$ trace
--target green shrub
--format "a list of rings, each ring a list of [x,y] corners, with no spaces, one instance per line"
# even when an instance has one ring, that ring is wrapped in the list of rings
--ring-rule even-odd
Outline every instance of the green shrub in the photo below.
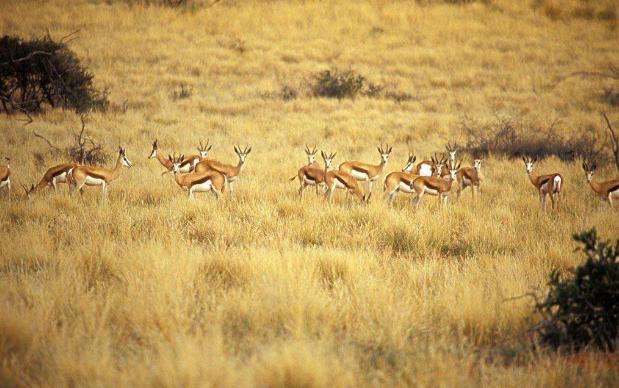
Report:
[[[553,271],[548,284],[550,289],[544,300],[536,304],[536,308],[545,318],[536,328],[542,344],[558,349],[574,351],[593,347],[605,351],[614,352],[616,348],[619,323],[619,264],[617,260],[619,253],[619,238],[613,246],[609,241],[599,241],[595,228],[588,231],[574,235],[574,239],[585,246],[579,249],[585,254],[586,260],[583,264],[570,271],[570,276],[562,280],[558,271]]]

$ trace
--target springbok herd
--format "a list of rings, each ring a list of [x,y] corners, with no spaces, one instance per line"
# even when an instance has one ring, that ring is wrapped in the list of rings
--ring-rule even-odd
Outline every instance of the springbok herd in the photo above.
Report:
[[[398,192],[413,194],[412,203],[417,208],[426,194],[438,197],[442,205],[446,204],[454,182],[456,182],[458,199],[465,188],[471,187],[472,196],[479,192],[483,178],[481,170],[482,160],[474,159],[472,167],[461,167],[461,163],[456,159],[457,148],[447,143],[446,153],[436,154],[429,160],[424,160],[415,164],[417,156],[410,154],[403,169],[386,174],[383,185],[385,200],[391,206]],[[340,164],[338,170],[330,169],[336,154],[322,151],[323,167],[316,160],[317,149],[305,146],[307,161],[289,181],[298,180],[300,185],[298,191],[300,197],[308,186],[314,186],[317,194],[322,190],[326,199],[330,202],[335,191],[339,189],[357,197],[363,202],[368,202],[371,196],[373,183],[380,178],[393,147],[379,146],[380,163],[376,165],[357,161],[347,161]],[[200,143],[197,155],[170,155],[166,158],[158,151],[158,140],[154,140],[149,159],[156,158],[165,169],[162,175],[172,172],[176,183],[192,197],[195,192],[211,192],[217,199],[223,194],[227,185],[231,193],[252,148],[235,146],[234,150],[238,157],[238,163],[234,166],[207,157],[213,145]],[[108,185],[120,175],[123,166],[128,168],[132,166],[123,147],[119,147],[116,163],[113,169],[70,163],[59,164],[48,169],[38,184],[23,187],[28,198],[49,186],[55,191],[59,183],[68,183],[71,193],[77,190],[83,192],[84,186],[100,186],[103,198],[107,198]],[[532,184],[538,191],[542,210],[546,209],[546,198],[550,197],[553,209],[559,209],[561,191],[565,181],[559,172],[535,176],[531,174],[537,158],[523,157],[526,172]],[[612,207],[614,199],[619,198],[619,179],[602,182],[594,181],[593,176],[596,169],[596,161],[584,161],[582,166],[590,187]],[[6,188],[9,199],[11,195],[10,167],[8,161],[6,166],[0,166],[0,189]],[[367,192],[361,189],[359,182],[367,182]]]

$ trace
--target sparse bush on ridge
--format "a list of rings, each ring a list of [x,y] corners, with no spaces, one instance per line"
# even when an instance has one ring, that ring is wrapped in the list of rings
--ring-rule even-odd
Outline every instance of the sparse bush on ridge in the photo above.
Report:
[[[553,271],[550,276],[548,293],[544,300],[536,304],[536,310],[543,315],[544,319],[536,328],[542,344],[558,349],[578,351],[590,347],[594,347],[600,350],[614,352],[616,348],[619,329],[619,261],[619,238],[615,241],[614,246],[608,241],[601,241],[598,237],[597,232],[595,228],[588,231],[574,235],[573,239],[583,244],[580,250],[585,254],[586,262],[571,270],[568,278],[562,279],[559,271]]]
[[[553,156],[565,161],[571,161],[579,157],[593,157],[602,161],[608,161],[607,157],[600,148],[602,143],[591,131],[583,131],[578,135],[561,137],[555,129],[556,122],[546,128],[516,118],[506,117],[499,117],[495,121],[480,123],[467,117],[461,121],[460,129],[466,138],[466,143],[462,150],[472,155],[481,156],[493,155],[498,156],[505,156],[509,158],[515,158],[525,155],[541,159]]]
[[[66,43],[54,41],[49,35],[43,37],[25,41],[17,37],[5,35],[0,40],[0,100],[5,113],[9,114],[17,112],[30,113],[40,112],[45,104],[54,107],[61,107],[80,112],[105,109],[108,104],[106,92],[97,90],[93,84],[93,74],[81,64],[74,52],[69,49]]]

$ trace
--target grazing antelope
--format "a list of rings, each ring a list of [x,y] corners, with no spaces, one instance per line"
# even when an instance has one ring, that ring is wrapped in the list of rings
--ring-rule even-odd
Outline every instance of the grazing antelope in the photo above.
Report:
[[[89,186],[101,186],[103,199],[107,198],[107,186],[120,175],[123,166],[129,168],[133,165],[126,156],[125,148],[119,147],[117,160],[114,169],[109,169],[101,167],[79,165],[69,171],[70,179],[74,181],[73,191],[78,190],[81,192],[84,185]]]
[[[415,175],[422,176],[443,176],[448,174],[444,168],[444,166],[447,161],[447,157],[443,154],[440,155],[440,157],[435,153],[431,160],[425,160],[417,164],[410,172]]]
[[[599,182],[593,181],[593,176],[597,166],[596,162],[594,160],[593,162],[583,161],[583,170],[585,171],[587,180],[592,189],[605,201],[607,201],[612,209],[613,205],[613,199],[619,199],[619,179],[616,179],[603,182]]]
[[[152,149],[148,159],[156,158],[159,162],[167,170],[162,173],[162,176],[171,171],[172,165],[169,160],[162,155],[158,152],[158,141],[156,138],[152,144]],[[185,172],[184,173],[192,171],[198,162],[200,158],[198,155],[192,155],[186,159],[182,161],[181,166],[181,172]]]
[[[380,155],[380,163],[377,165],[371,165],[366,163],[355,161],[348,161],[340,164],[339,171],[349,174],[359,181],[366,181],[368,185],[368,193],[371,193],[372,189],[372,183],[378,179],[381,173],[388,160],[390,154],[393,148],[386,145],[383,150],[382,145],[377,148]]]
[[[482,162],[481,159],[474,159],[473,167],[463,167],[458,170],[457,175],[458,186],[457,193],[457,198],[460,198],[462,192],[466,187],[471,187],[472,196],[475,197],[475,190],[479,195],[480,191],[480,185],[483,178],[481,172],[481,166]]]
[[[324,178],[324,171],[315,160],[315,158],[317,151],[316,147],[310,150],[306,145],[305,152],[307,157],[308,163],[299,169],[297,174],[289,179],[290,182],[297,178],[300,182],[299,195],[300,197],[307,186],[315,186],[316,194],[318,194],[318,187],[321,185],[325,185]]]
[[[336,153],[328,155],[323,151],[321,151],[321,155],[324,161],[324,170],[325,182],[327,186],[327,190],[325,193],[325,197],[329,203],[331,202],[333,193],[337,189],[342,189],[347,191],[347,192],[359,197],[364,202],[368,203],[371,196],[371,191],[366,195],[364,195],[359,186],[357,179],[352,175],[343,171],[330,171],[329,169]]]
[[[424,176],[416,178],[410,185],[411,189],[415,191],[415,196],[412,200],[412,204],[417,208],[421,202],[424,195],[427,194],[437,196],[442,205],[445,206],[451,191],[452,184],[456,179],[457,172],[460,167],[460,163],[457,163],[449,161],[447,167],[450,174],[444,177],[430,176],[431,177]]]
[[[222,194],[225,188],[226,178],[223,174],[215,170],[207,170],[200,172],[195,172],[181,174],[181,166],[184,159],[183,154],[179,157],[168,156],[169,161],[172,163],[172,171],[174,174],[175,181],[183,190],[187,190],[189,198],[192,199],[194,192],[210,192],[218,199]]]
[[[6,157],[7,163],[5,166],[0,166],[0,189],[6,187],[7,189],[7,193],[9,200],[11,197],[11,191],[10,170],[10,158]]]
[[[28,198],[33,194],[50,186],[55,192],[57,189],[57,185],[60,183],[67,183],[71,189],[74,183],[70,178],[69,172],[73,169],[78,166],[76,163],[65,163],[53,166],[48,169],[37,185],[32,184],[29,188],[22,185]]]
[[[226,176],[226,181],[231,193],[233,192],[233,184],[240,174],[244,166],[246,159],[252,148],[251,146],[246,146],[244,150],[241,150],[240,146],[235,146],[234,150],[237,155],[239,160],[236,166],[222,163],[212,159],[206,159],[199,162],[195,167],[194,172],[199,173],[211,170],[214,170]]]
[[[414,167],[414,163],[416,160],[416,156],[409,153],[407,162],[401,172],[396,171],[392,172],[385,177],[384,184],[384,192],[388,202],[388,205],[391,206],[398,192],[401,191],[405,193],[410,193],[414,192],[411,188],[411,182],[418,176],[410,172]]]
[[[522,158],[524,162],[527,174],[532,184],[536,187],[539,192],[540,198],[540,202],[542,210],[546,210],[546,196],[549,195],[552,203],[552,208],[555,209],[555,194],[557,202],[556,204],[557,210],[559,210],[560,200],[560,194],[563,184],[563,177],[558,173],[536,176],[535,177],[531,175],[534,165],[537,161],[537,158],[531,158],[523,156]]]

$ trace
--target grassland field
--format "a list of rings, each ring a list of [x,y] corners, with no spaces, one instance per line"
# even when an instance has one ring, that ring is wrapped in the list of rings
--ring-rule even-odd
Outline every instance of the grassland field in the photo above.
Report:
[[[607,387],[619,385],[619,368],[594,352],[569,357],[538,348],[529,329],[537,322],[531,298],[509,299],[536,289],[543,292],[551,270],[566,271],[580,262],[571,234],[595,226],[605,239],[619,237],[619,217],[587,185],[579,163],[550,158],[537,164],[534,173],[559,171],[566,179],[561,211],[540,213],[537,193],[527,178],[522,161],[493,155],[483,160],[482,196],[474,202],[469,191],[442,210],[434,198],[426,198],[417,212],[410,207],[410,196],[400,194],[392,210],[381,200],[382,184],[375,184],[372,201],[365,206],[339,193],[331,206],[310,190],[299,200],[296,182],[287,181],[305,161],[305,143],[337,154],[335,164],[352,159],[378,163],[377,145],[388,142],[394,148],[385,172],[401,170],[409,151],[424,159],[450,141],[467,142],[458,125],[464,116],[483,121],[502,115],[520,117],[544,127],[557,120],[561,136],[603,130],[602,111],[619,127],[619,110],[598,97],[603,90],[617,85],[615,80],[561,76],[578,71],[594,71],[619,62],[617,21],[568,17],[579,6],[616,11],[616,2],[547,1],[538,9],[527,2],[492,1],[461,6],[408,2],[302,1],[224,1],[213,6],[182,9],[127,4],[117,1],[0,1],[0,33],[30,38],[49,33],[57,39],[79,30],[70,46],[94,74],[97,87],[110,89],[111,109],[87,115],[87,131],[113,155],[120,143],[134,165],[109,186],[109,201],[101,201],[99,189],[88,188],[83,198],[68,196],[66,187],[26,200],[19,186],[36,182],[50,165],[66,161],[32,133],[42,133],[58,146],[67,146],[80,125],[79,116],[66,110],[46,110],[26,126],[19,116],[0,115],[0,155],[10,156],[14,199],[0,198],[0,386],[236,386],[309,387],[396,386]],[[204,193],[191,202],[155,160],[146,159],[156,138],[162,153],[194,153],[199,142],[210,138],[213,158],[235,163],[234,144],[253,146],[234,192],[218,201]],[[385,98],[332,99],[311,97],[303,87],[312,73],[335,67],[352,70],[413,97],[400,102]],[[286,102],[279,95],[284,85],[300,90],[299,97]],[[617,177],[609,164],[596,173],[597,180]],[[185,99],[174,96],[181,87],[191,91]],[[464,154],[463,165],[471,165],[471,156]]]

